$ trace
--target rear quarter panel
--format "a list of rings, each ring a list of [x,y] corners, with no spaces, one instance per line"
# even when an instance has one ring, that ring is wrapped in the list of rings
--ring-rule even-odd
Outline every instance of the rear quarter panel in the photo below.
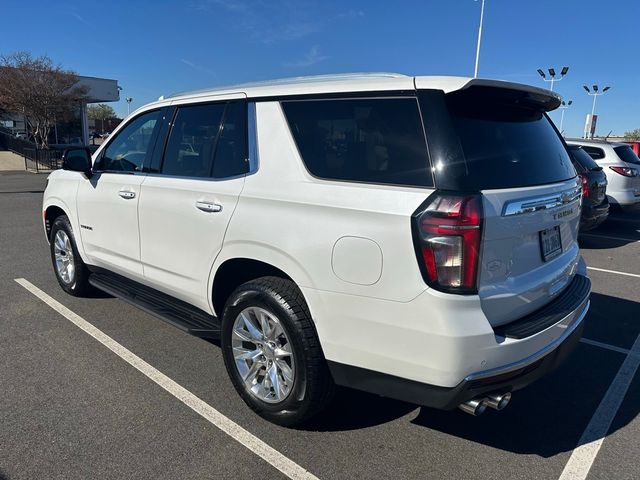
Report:
[[[279,104],[275,102],[259,102],[256,109],[258,128],[259,169],[256,174],[248,176],[235,213],[229,226],[222,253],[216,261],[217,266],[229,258],[238,257],[253,258],[270,263],[286,272],[300,287],[406,302],[418,296],[426,287],[418,268],[411,232],[411,215],[432,191],[427,189],[361,184],[314,179],[305,169]],[[368,248],[373,262],[381,261],[381,271],[377,278],[369,279],[366,285],[345,280],[337,276],[333,264],[335,243],[343,237],[357,237],[369,247],[371,241],[378,245],[381,255],[380,259],[375,248]],[[366,258],[359,258],[363,268],[368,267]],[[353,262],[348,268],[359,268]],[[346,261],[343,254],[337,261]],[[355,258],[362,252],[353,251]],[[359,244],[351,241],[345,245]]]

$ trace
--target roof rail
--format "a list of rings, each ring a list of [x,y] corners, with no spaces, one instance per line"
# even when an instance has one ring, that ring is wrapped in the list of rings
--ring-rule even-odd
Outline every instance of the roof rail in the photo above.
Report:
[[[261,81],[219,86],[191,91],[175,93],[170,95],[164,95],[165,99],[214,91],[256,87],[274,86],[291,84],[316,83],[345,80],[353,80],[369,78],[402,78],[408,76],[403,74],[390,72],[360,72],[356,73],[332,74],[309,76],[305,76],[284,78]]]

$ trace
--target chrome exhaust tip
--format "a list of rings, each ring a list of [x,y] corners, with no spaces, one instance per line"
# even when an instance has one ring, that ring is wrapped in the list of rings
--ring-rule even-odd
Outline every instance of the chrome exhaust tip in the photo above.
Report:
[[[499,394],[489,394],[485,400],[487,406],[495,410],[499,411],[504,409],[509,403],[511,399],[511,392],[507,392]]]
[[[483,398],[475,398],[462,403],[457,407],[464,412],[474,416],[478,416],[482,414],[486,410],[487,406],[487,399]]]

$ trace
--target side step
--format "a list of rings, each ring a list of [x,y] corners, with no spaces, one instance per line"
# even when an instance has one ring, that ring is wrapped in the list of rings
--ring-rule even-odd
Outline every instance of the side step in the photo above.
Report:
[[[100,290],[119,298],[151,314],[182,330],[199,337],[213,339],[220,339],[220,321],[215,317],[187,303],[121,276],[110,272],[102,271],[90,274],[89,283]]]

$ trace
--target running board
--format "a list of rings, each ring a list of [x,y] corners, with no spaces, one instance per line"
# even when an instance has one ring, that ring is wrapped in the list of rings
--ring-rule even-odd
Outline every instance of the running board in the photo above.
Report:
[[[121,299],[149,313],[178,328],[195,336],[211,339],[220,339],[220,321],[215,317],[187,303],[121,276],[101,270],[100,272],[92,273],[89,278],[89,283],[96,288]]]

